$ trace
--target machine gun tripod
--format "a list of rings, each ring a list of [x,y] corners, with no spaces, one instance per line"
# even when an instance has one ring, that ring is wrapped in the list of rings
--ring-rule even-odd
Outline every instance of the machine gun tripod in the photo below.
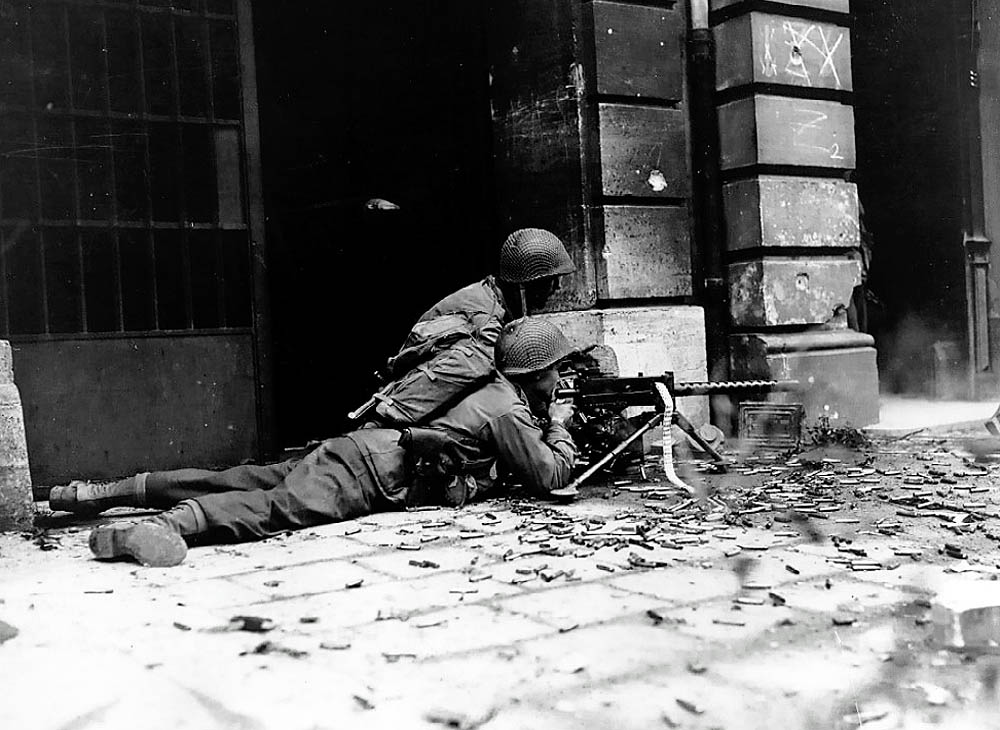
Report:
[[[656,377],[620,377],[594,376],[585,371],[576,374],[574,387],[557,389],[553,397],[557,399],[573,399],[582,413],[598,409],[620,412],[629,407],[657,407],[657,412],[648,417],[639,428],[600,458],[566,487],[551,493],[556,497],[572,497],[578,493],[578,487],[614,460],[645,434],[669,418],[669,424],[675,424],[718,464],[724,467],[727,462],[698,432],[690,421],[674,408],[674,400],[678,397],[746,392],[794,391],[798,389],[800,382],[792,380],[758,380],[702,382],[676,382],[672,371]],[[692,491],[674,475],[672,459],[665,442],[664,466],[668,479],[676,485]]]

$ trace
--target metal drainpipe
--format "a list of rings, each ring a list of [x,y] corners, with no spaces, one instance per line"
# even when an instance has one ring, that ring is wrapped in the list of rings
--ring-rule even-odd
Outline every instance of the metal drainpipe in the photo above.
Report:
[[[695,263],[701,274],[694,282],[696,296],[704,303],[705,312],[708,374],[712,380],[729,380],[729,351],[727,339],[729,316],[729,307],[725,268],[725,237],[722,222],[721,173],[720,169],[718,124],[715,100],[716,71],[715,66],[715,43],[708,16],[708,0],[689,0],[690,31],[688,41],[692,143],[693,154],[695,230],[699,260]],[[711,402],[711,422],[730,433],[733,426],[733,410],[728,398],[712,397]]]

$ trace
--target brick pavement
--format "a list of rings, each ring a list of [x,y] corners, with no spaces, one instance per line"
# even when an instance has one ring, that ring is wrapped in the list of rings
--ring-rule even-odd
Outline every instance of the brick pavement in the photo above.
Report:
[[[591,497],[567,506],[539,509],[502,501],[467,508],[385,514],[248,545],[194,548],[183,566],[154,570],[126,563],[101,564],[90,559],[83,527],[49,530],[60,546],[47,552],[18,535],[0,535],[0,619],[20,634],[0,645],[0,727],[7,728],[361,728],[477,727],[499,730],[538,728],[800,728],[991,727],[996,715],[986,714],[991,691],[989,659],[975,663],[927,647],[926,600],[942,581],[975,582],[998,577],[991,560],[967,566],[970,572],[945,575],[947,564],[888,557],[905,545],[929,547],[913,535],[885,536],[844,523],[886,567],[855,573],[829,541],[816,546],[793,530],[712,523],[706,531],[671,528],[645,546],[633,526],[651,513],[639,504]],[[267,634],[225,630],[231,616],[264,616],[276,624]]]

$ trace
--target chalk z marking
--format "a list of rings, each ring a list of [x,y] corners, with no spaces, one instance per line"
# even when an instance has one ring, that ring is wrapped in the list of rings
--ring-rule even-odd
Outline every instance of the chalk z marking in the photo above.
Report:
[[[839,143],[834,143],[829,147],[807,143],[801,137],[809,130],[821,130],[824,122],[830,117],[825,113],[812,109],[795,108],[793,112],[807,116],[806,121],[794,121],[789,123],[794,133],[793,145],[800,148],[818,150],[829,154],[830,159],[839,160],[844,160],[845,158],[840,151]]]

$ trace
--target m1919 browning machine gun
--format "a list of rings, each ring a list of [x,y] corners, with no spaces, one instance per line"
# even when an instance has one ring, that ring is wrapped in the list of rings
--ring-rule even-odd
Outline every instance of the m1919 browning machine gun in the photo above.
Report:
[[[654,407],[658,411],[646,418],[637,429],[593,463],[568,486],[552,494],[557,497],[570,497],[576,494],[579,486],[617,458],[645,434],[665,421],[669,424],[676,424],[718,464],[725,465],[726,461],[701,435],[689,420],[675,409],[674,401],[677,397],[719,395],[732,393],[794,391],[799,389],[799,382],[792,380],[763,380],[696,382],[676,382],[672,371],[653,377],[613,377],[597,375],[588,370],[577,371],[572,379],[573,387],[556,389],[553,397],[557,399],[573,399],[583,417],[590,420],[605,418],[610,414],[619,414],[627,407]],[[673,472],[672,455],[669,451],[669,427],[664,428],[664,466],[668,480],[675,485],[691,491]]]

